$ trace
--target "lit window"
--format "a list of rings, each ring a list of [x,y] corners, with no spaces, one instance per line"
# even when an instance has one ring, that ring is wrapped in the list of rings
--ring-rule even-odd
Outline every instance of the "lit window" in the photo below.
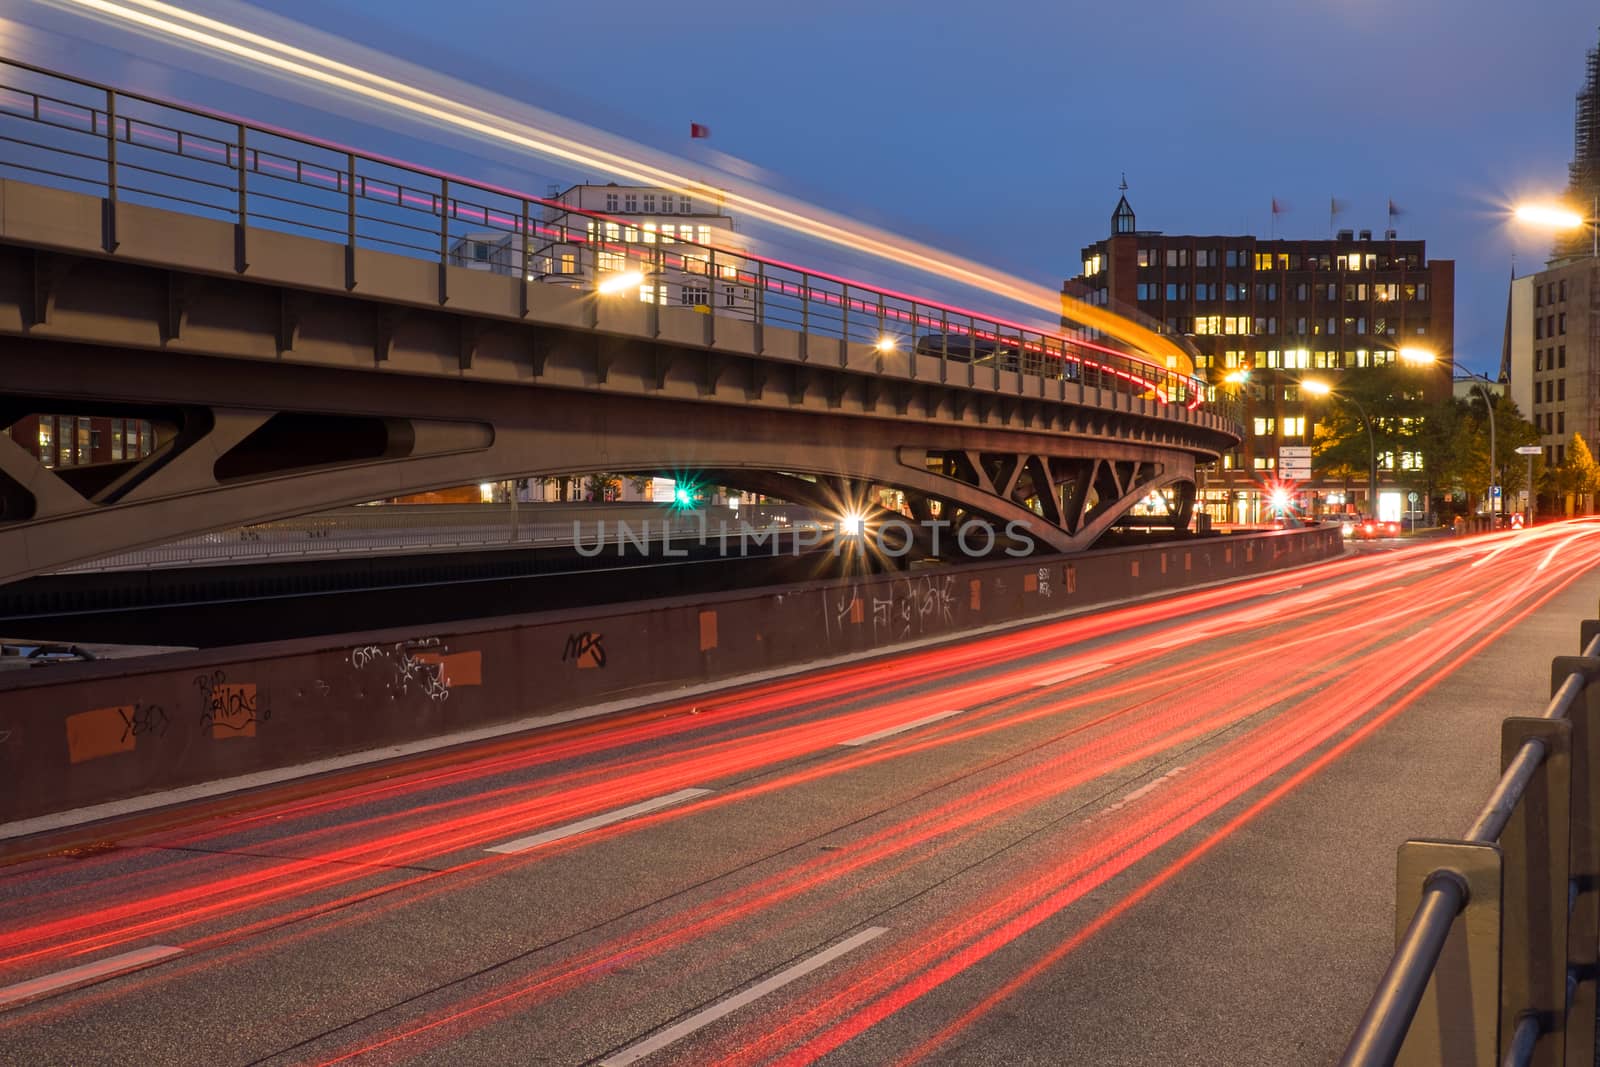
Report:
[[[1221,316],[1198,316],[1195,321],[1195,334],[1200,335],[1213,335],[1220,332],[1221,322]]]
[[[1139,267],[1148,267],[1152,266],[1156,258],[1154,250],[1148,249],[1139,249],[1137,262]]]
[[[1301,416],[1290,416],[1282,419],[1283,435],[1287,437],[1296,437],[1303,438],[1305,434],[1305,418]]]
[[[1254,417],[1254,431],[1256,436],[1264,436],[1272,434],[1275,428],[1275,419],[1270,417]]]
[[[605,223],[605,229],[606,239],[613,241],[619,240],[621,235],[621,228],[619,224],[615,223]]]
[[[1271,253],[1257,253],[1255,257],[1255,269],[1259,271],[1264,271],[1271,270],[1273,266],[1273,257]]]
[[[565,274],[571,274],[576,273],[576,258],[575,253],[569,252],[563,252],[560,256],[560,273]]]
[[[642,227],[642,239],[644,243],[655,243],[657,232],[657,224],[653,223],[644,223]]]
[[[647,283],[640,285],[639,296],[641,302],[666,304],[667,299],[667,293],[665,284],[653,285]]]
[[[711,244],[710,229],[708,225],[700,225],[696,227],[698,244],[707,245]]]
[[[39,445],[39,455],[44,465],[48,468],[54,468],[56,459],[55,454],[55,417],[50,415],[40,416],[38,437]]]
[[[598,269],[603,273],[612,273],[624,271],[626,266],[626,258],[622,253],[601,252],[598,256]]]

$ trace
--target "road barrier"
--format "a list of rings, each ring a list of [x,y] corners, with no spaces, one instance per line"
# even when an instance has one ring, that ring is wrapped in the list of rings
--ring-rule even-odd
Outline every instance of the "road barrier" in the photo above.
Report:
[[[1539,716],[1506,718],[1502,730],[1502,775],[1479,816],[1460,840],[1407,840],[1399,850],[1396,901],[1397,948],[1341,1061],[1348,1067],[1387,1065],[1591,1067],[1596,1063],[1597,954],[1600,950],[1600,685],[1600,620],[1581,622],[1580,656],[1558,656],[1552,661],[1550,703]]]
[[[362,751],[537,717],[646,695],[668,698],[684,687],[796,667],[833,657],[884,651],[918,640],[949,640],[977,630],[1324,560],[1344,551],[1336,527],[1189,540],[1087,553],[878,574],[513,616],[4,672],[0,678],[0,823]]]

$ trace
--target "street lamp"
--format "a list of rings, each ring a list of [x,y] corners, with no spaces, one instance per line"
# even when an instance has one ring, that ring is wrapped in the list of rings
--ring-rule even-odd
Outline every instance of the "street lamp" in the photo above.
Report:
[[[1587,225],[1592,229],[1592,256],[1600,257],[1600,192],[1596,192],[1591,215],[1587,219],[1579,212],[1559,205],[1539,204],[1518,205],[1514,210],[1514,216],[1518,221],[1546,229],[1561,230],[1575,230]]]
[[[596,290],[599,294],[609,296],[624,293],[633,288],[641,285],[644,281],[644,274],[636,269],[603,275],[597,282]]]
[[[1304,380],[1300,383],[1302,389],[1314,396],[1325,397],[1333,395],[1352,405],[1358,413],[1367,432],[1369,443],[1369,490],[1368,507],[1372,518],[1377,519],[1377,472],[1375,439],[1372,423],[1364,409],[1356,399],[1333,389],[1328,383],[1318,380]]]
[[[1495,404],[1495,395],[1489,387],[1496,384],[1485,376],[1468,371],[1462,371],[1456,375],[1454,380],[1472,383],[1471,387],[1483,395],[1488,416],[1489,430],[1490,488],[1489,486],[1491,525],[1503,510],[1503,506],[1494,496],[1494,487],[1500,484],[1497,467],[1496,435],[1494,410]]]

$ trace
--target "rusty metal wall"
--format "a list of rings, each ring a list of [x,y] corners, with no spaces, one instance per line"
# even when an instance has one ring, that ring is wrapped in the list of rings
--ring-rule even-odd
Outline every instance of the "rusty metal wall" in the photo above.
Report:
[[[1193,541],[899,575],[884,575],[459,623],[418,630],[387,630],[0,674],[0,822],[600,703],[629,695],[668,694],[682,686],[974,629],[1329,558],[1343,551],[1338,530],[1314,529]]]

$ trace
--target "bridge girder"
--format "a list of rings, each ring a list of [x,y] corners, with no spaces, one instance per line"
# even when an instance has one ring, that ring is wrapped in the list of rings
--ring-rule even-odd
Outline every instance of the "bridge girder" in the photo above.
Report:
[[[153,455],[88,478],[93,469],[50,471],[3,434],[0,445],[0,581],[211,530],[480,481],[589,472],[699,472],[773,493],[811,479],[899,488],[911,497],[996,523],[1025,522],[1036,542],[1057,552],[1085,548],[1140,497],[1163,486],[1193,483],[1193,456],[1158,445],[1076,438],[950,423],[903,423],[810,410],[784,412],[532,387],[519,388],[274,364],[243,364],[162,352],[142,353],[136,362],[117,349],[14,338],[0,340],[0,404],[5,411],[135,411],[165,417],[172,428]],[[980,469],[1003,470],[1003,477],[966,478],[950,472],[949,456],[972,456]]]

